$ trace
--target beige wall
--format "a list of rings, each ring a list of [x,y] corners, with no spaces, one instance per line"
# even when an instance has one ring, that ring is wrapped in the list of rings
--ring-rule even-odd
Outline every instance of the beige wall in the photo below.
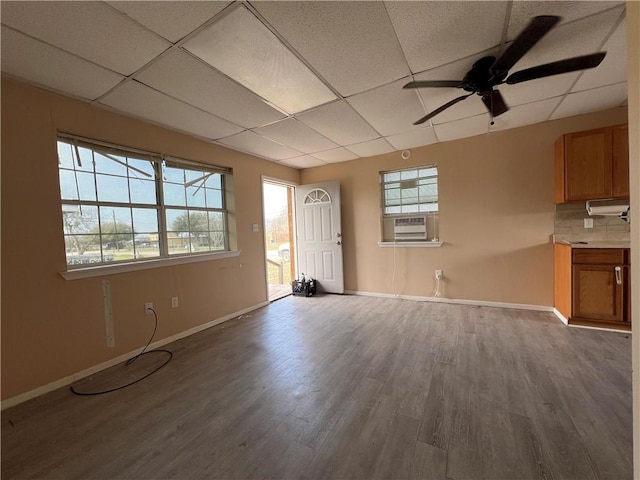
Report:
[[[15,82],[2,80],[2,399],[10,398],[109,360],[143,346],[153,327],[152,320],[144,315],[143,303],[152,301],[159,316],[158,340],[264,302],[266,298],[263,234],[251,232],[252,223],[262,224],[261,174],[297,183],[300,176],[297,170],[226,149],[222,147]],[[232,167],[234,171],[239,257],[108,276],[112,289],[116,347],[107,349],[102,292],[102,278],[66,281],[57,273],[66,269],[62,229],[56,150],[56,130],[126,146],[164,153],[196,161]],[[180,296],[180,308],[170,309],[170,296]]]
[[[630,170],[631,202],[631,210],[634,216],[631,225],[631,273],[632,279],[636,279],[632,285],[632,317],[633,333],[632,337],[633,347],[633,386],[634,474],[634,478],[640,480],[640,313],[640,288],[638,288],[640,276],[640,223],[637,216],[640,211],[640,3],[636,1],[628,1],[627,8],[628,88],[629,114]]]
[[[353,291],[422,296],[431,296],[434,289],[434,269],[444,269],[444,296],[457,299],[551,306],[553,302],[553,253],[551,238],[554,230],[553,175],[553,143],[563,133],[626,122],[626,108],[619,108],[599,113],[586,115],[414,149],[409,160],[402,160],[399,152],[301,171],[301,183],[310,183],[333,179],[341,181],[345,279],[345,289]],[[440,211],[439,236],[445,245],[440,248],[397,248],[396,253],[396,273],[393,288],[394,252],[392,248],[381,248],[376,244],[380,240],[379,171],[433,163],[438,164]]]

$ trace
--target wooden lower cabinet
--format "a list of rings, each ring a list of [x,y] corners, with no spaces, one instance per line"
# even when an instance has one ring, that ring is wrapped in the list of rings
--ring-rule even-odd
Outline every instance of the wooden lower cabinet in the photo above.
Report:
[[[566,317],[571,324],[606,327],[627,330],[631,329],[629,305],[630,288],[629,281],[629,249],[572,249],[569,245],[555,244],[555,275],[554,302],[556,309]]]

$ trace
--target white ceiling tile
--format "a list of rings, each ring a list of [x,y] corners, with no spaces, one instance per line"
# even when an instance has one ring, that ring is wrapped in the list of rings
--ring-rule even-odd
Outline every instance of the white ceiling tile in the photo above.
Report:
[[[373,126],[380,134],[387,136],[414,128],[419,128],[412,125],[414,121],[426,115],[415,90],[404,90],[402,86],[411,80],[411,76],[401,80],[349,98],[347,100],[363,118]]]
[[[259,97],[248,90],[187,53],[180,50],[173,50],[135,76],[136,79],[165,93],[236,124],[248,128],[260,126],[284,118],[285,115],[268,105]]]
[[[534,1],[516,1],[512,3],[511,14],[508,29],[508,39],[513,40],[529,23],[534,16],[543,15],[555,15],[563,17],[559,25],[623,4],[625,2],[619,1],[544,1],[536,0]]]
[[[214,16],[227,6],[231,2],[225,1],[109,1],[108,4],[155,32],[174,43],[181,39]]]
[[[619,18],[622,10],[618,8],[606,12],[554,28],[545,36],[528,52],[514,66],[510,71],[511,74],[520,70],[538,65],[573,57],[597,52],[607,36],[612,30]]]
[[[1,56],[2,72],[10,74],[28,81],[66,93],[87,99],[94,100],[118,84],[124,77],[63,51],[3,26],[1,35],[2,39],[1,45],[2,49]]]
[[[561,96],[568,92],[571,87],[580,74],[579,72],[573,72],[534,80],[513,85],[503,84],[498,87],[504,98],[507,105],[511,107],[541,100],[552,97]]]
[[[622,22],[607,41],[602,50],[608,53],[600,65],[596,68],[584,71],[572,91],[588,90],[588,89],[626,81],[627,77],[627,47],[625,21]]]
[[[326,165],[326,163],[318,159],[308,155],[301,156],[283,160],[281,160],[277,163],[281,163],[298,169],[316,167]]]
[[[328,151],[314,153],[312,156],[326,162],[331,163],[352,160],[358,158],[358,155],[357,155],[343,147],[339,147]]]
[[[312,110],[296,115],[296,118],[328,138],[341,145],[357,143],[373,139],[379,137],[378,133],[365,121],[353,109],[346,101],[342,100],[318,107]]]
[[[346,146],[346,148],[361,157],[366,157],[378,155],[393,152],[394,148],[383,138],[379,138],[374,140]]]
[[[438,139],[442,142],[478,135],[487,133],[489,125],[489,114],[484,114],[464,119],[444,124],[434,126]]]
[[[617,84],[598,88],[567,95],[553,114],[551,118],[556,119],[597,111],[620,106],[627,99],[627,82]]]
[[[385,138],[395,149],[400,150],[438,143],[438,139],[435,134],[434,128],[430,127],[424,127],[417,130],[412,130],[389,136]]]
[[[125,75],[131,74],[167,48],[170,44],[114,10],[104,3],[98,2],[52,1],[40,1],[26,2],[2,1],[2,23],[27,34],[110,69]]]
[[[254,6],[260,13],[334,88],[344,96],[352,95],[406,76],[410,73],[389,18],[382,2],[324,2],[289,1],[285,2],[254,2]]]
[[[286,146],[277,143],[251,131],[245,131],[241,133],[221,139],[218,142],[232,148],[246,152],[264,158],[275,160],[282,160],[300,156],[301,152]]]
[[[183,47],[278,107],[291,114],[299,112],[331,101],[337,98],[333,92],[317,78],[315,74],[283,45],[277,37],[252,14],[241,5],[229,14],[185,43]]]
[[[242,130],[242,128],[172,98],[134,81],[129,81],[118,87],[99,101],[101,103],[130,114],[172,127],[176,129],[211,139],[215,139],[234,134]]]
[[[257,133],[264,136],[295,149],[304,153],[313,153],[334,148],[338,146],[309,127],[293,118],[289,118],[254,130]]]
[[[495,131],[518,127],[522,126],[547,121],[550,115],[563,98],[557,97],[514,107],[504,114],[494,118],[495,125],[490,126],[490,131]]]
[[[473,54],[494,47],[500,43],[508,2],[438,1],[411,2],[390,1],[385,3],[412,72],[417,73]]]

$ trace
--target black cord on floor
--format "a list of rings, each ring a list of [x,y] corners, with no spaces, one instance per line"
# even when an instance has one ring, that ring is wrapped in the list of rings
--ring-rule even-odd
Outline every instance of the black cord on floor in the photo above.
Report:
[[[137,379],[127,384],[116,387],[106,390],[94,392],[80,392],[75,389],[73,385],[69,388],[74,394],[82,396],[91,396],[105,394],[126,388],[139,382],[155,373],[169,363],[173,356],[171,351],[164,349],[156,349],[149,351],[146,350],[152,342],[157,330],[158,322],[158,318],[155,310],[150,309],[153,313],[155,320],[153,332],[149,340],[140,353],[126,361],[124,365],[128,366],[134,363],[139,358],[144,355],[147,355],[155,353],[168,353],[169,355],[166,361],[152,371]]]

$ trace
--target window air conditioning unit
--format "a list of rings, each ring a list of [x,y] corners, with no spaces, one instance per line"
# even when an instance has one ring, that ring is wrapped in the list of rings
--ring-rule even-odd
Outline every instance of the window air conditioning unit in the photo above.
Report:
[[[406,241],[427,240],[426,216],[418,216],[416,217],[398,217],[394,218],[394,239],[397,241]]]

